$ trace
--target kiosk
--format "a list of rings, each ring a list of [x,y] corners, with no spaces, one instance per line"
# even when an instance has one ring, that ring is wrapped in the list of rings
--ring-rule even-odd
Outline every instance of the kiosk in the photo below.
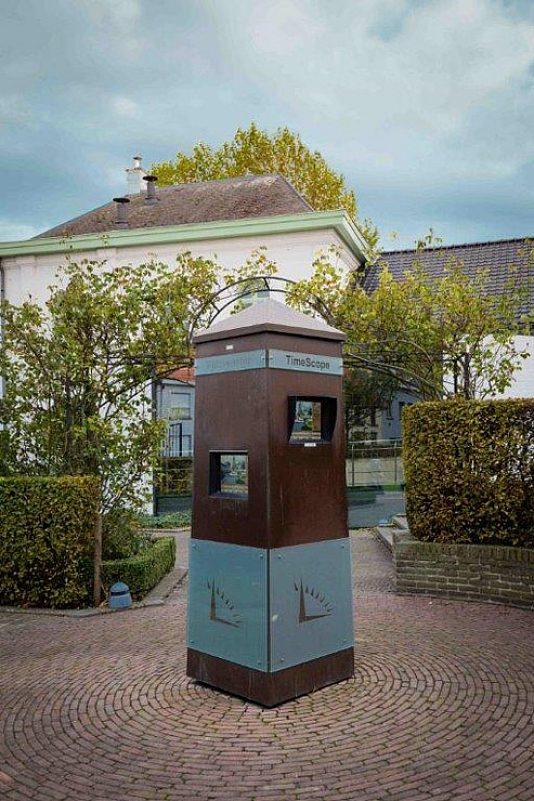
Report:
[[[343,434],[341,332],[269,298],[197,334],[194,481],[192,535],[190,550],[187,675],[204,683],[269,707],[353,675],[353,623]]]

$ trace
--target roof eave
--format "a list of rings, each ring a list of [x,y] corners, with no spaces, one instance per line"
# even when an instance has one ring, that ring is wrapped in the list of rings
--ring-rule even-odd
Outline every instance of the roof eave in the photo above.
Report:
[[[174,244],[230,238],[296,233],[317,230],[333,229],[359,262],[366,262],[367,245],[363,236],[345,211],[339,210],[280,215],[180,225],[119,230],[65,237],[50,237],[0,243],[0,257],[9,257],[90,251],[105,248],[118,248]]]

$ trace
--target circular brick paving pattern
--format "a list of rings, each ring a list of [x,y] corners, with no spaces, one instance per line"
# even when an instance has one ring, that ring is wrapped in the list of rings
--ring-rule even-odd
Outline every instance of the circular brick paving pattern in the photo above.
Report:
[[[193,682],[185,677],[185,588],[178,589],[167,606],[83,619],[0,613],[0,799],[52,799],[173,801],[179,799],[362,801],[530,801],[534,796],[534,698],[532,613],[517,609],[395,596],[391,591],[391,567],[387,553],[368,533],[354,536],[356,651],[354,678],[268,711]]]

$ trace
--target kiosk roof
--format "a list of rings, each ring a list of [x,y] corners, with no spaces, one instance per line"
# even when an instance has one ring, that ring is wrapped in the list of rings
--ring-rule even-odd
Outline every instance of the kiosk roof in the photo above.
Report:
[[[207,342],[213,340],[232,338],[265,331],[288,333],[295,335],[342,341],[346,338],[343,332],[327,324],[323,321],[294,310],[279,302],[272,299],[267,299],[255,303],[243,311],[228,317],[199,332],[194,338],[194,343]]]

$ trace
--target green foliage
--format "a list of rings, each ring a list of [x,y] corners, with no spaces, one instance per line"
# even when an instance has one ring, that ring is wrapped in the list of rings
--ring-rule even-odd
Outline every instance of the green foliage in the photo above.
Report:
[[[102,582],[106,595],[114,582],[121,581],[128,585],[133,600],[140,600],[174,567],[176,552],[176,542],[173,536],[155,538],[135,556],[125,559],[102,562]]]
[[[248,129],[238,129],[232,141],[222,144],[220,148],[215,150],[205,143],[197,144],[190,155],[178,151],[175,160],[151,165],[151,171],[158,175],[160,185],[216,180],[252,174],[258,175],[279,174],[289,180],[315,210],[345,209],[352,219],[357,219],[357,206],[354,192],[346,187],[344,177],[331,169],[318,151],[312,152],[302,141],[299,134],[294,134],[287,127],[279,128],[271,136],[252,122]],[[362,230],[370,245],[374,246],[378,238],[376,228],[367,219],[362,225]]]
[[[140,529],[139,519],[137,514],[128,509],[117,507],[109,511],[103,519],[102,544],[102,559],[107,560],[128,558],[135,555],[146,543],[146,536]]]
[[[260,249],[252,253],[243,265],[229,272],[214,261],[181,252],[173,268],[160,262],[110,267],[104,262],[69,263],[58,272],[57,281],[44,308],[30,301],[18,307],[4,301],[0,310],[4,317],[4,336],[0,359],[0,374],[6,379],[6,392],[0,412],[0,474],[75,475],[97,475],[101,482],[103,516],[116,507],[139,508],[148,475],[160,466],[162,443],[167,430],[167,422],[154,419],[150,386],[153,380],[164,377],[178,367],[192,363],[191,334],[209,325],[214,315],[213,295],[217,291],[230,291],[230,302],[237,297],[230,286],[235,280],[246,280],[245,289],[253,289],[254,276],[275,274],[277,268]],[[179,491],[187,491],[189,478],[182,478]]]
[[[29,301],[18,307],[5,302],[2,308],[5,324],[4,348],[0,354],[0,371],[6,378],[6,395],[0,411],[0,422],[7,426],[8,442],[0,446],[2,471],[52,475],[92,474],[100,477],[104,515],[114,507],[138,505],[145,476],[159,462],[161,442],[167,427],[163,421],[153,419],[149,387],[151,380],[185,363],[190,363],[189,325],[193,316],[200,327],[208,321],[199,311],[207,303],[219,281],[221,269],[214,262],[181,253],[173,270],[160,263],[109,268],[105,262],[68,263],[60,273],[45,308]]]
[[[91,589],[95,524],[99,502],[98,480],[90,477],[20,477],[0,478],[0,604],[21,606],[72,607],[84,605],[89,601]]]
[[[534,400],[467,401],[456,399],[441,403],[420,403],[405,409],[403,415],[403,452],[406,483],[406,507],[411,532],[418,539],[439,542],[459,542],[534,547]]]
[[[396,281],[384,263],[376,290],[369,294],[355,281],[354,276],[332,263],[332,259],[324,256],[315,262],[312,278],[297,283],[291,290],[290,303],[304,311],[312,306],[331,324],[348,334],[345,349],[346,363],[355,369],[375,373],[376,387],[363,382],[366,394],[386,397],[393,391],[405,391],[427,401],[459,394],[465,397],[493,397],[507,388],[526,353],[517,350],[514,340],[515,334],[527,332],[528,320],[518,321],[520,309],[531,288],[520,281],[513,270],[498,297],[490,292],[488,271],[482,269],[474,278],[466,275],[460,262],[453,259],[446,266],[442,276],[432,277],[425,273],[424,266],[416,260],[401,282]]]
[[[171,529],[186,528],[191,526],[191,511],[180,511],[182,512],[169,513],[157,516],[144,514],[139,516],[139,522],[141,527],[145,529]]]
[[[191,457],[169,457],[162,460],[161,468],[158,477],[158,490],[160,494],[170,494],[187,495],[192,493],[192,469],[193,461]]]

